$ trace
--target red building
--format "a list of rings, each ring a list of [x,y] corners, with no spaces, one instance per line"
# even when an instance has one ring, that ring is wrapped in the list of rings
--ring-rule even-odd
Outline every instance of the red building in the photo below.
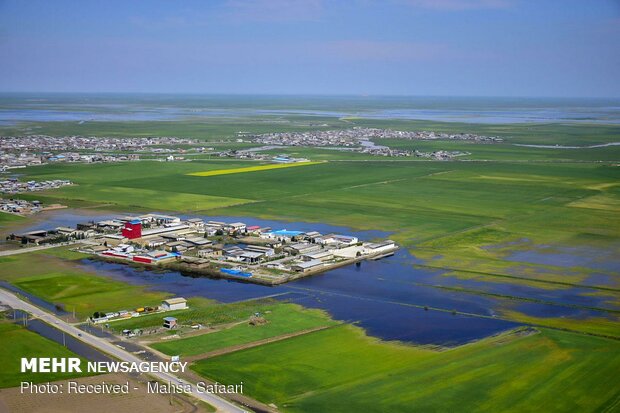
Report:
[[[122,236],[130,239],[134,239],[142,237],[142,226],[141,221],[137,220],[127,221],[122,231]]]
[[[153,258],[142,256],[134,256],[132,260],[135,262],[151,264],[153,260],[151,259]]]

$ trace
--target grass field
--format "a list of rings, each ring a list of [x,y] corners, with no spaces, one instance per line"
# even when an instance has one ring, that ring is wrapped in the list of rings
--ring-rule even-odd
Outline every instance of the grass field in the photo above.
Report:
[[[499,283],[512,295],[524,294],[522,287],[537,287],[553,300],[565,294],[605,297],[601,306],[620,306],[620,280],[615,257],[620,256],[620,188],[619,147],[581,149],[529,148],[512,144],[589,145],[620,141],[618,126],[566,125],[494,125],[444,124],[420,121],[328,120],[321,128],[362,126],[477,133],[507,138],[503,144],[483,144],[466,142],[377,140],[392,147],[430,151],[442,149],[470,152],[462,161],[444,162],[384,158],[311,148],[286,148],[270,151],[326,161],[309,168],[262,169],[260,164],[247,161],[205,159],[189,162],[146,162],[88,165],[50,165],[22,170],[31,179],[68,178],[79,185],[29,196],[49,202],[59,201],[69,205],[101,205],[120,211],[172,211],[327,223],[385,232],[430,267],[444,269],[446,281],[475,281],[473,293],[484,294]],[[249,395],[292,412],[325,411],[403,412],[416,411],[617,411],[620,405],[620,390],[613,380],[620,366],[619,341],[543,328],[538,335],[494,337],[442,352],[380,341],[365,336],[360,330],[348,324],[198,362],[193,368],[202,375],[232,384],[242,380]],[[161,299],[161,295],[113,282],[105,283],[66,264],[64,252],[50,252],[24,257],[1,258],[0,277],[52,301],[78,305],[83,314],[113,302],[116,310]],[[273,308],[274,322],[254,330],[244,324],[219,332],[154,345],[165,353],[191,355],[276,335],[320,321],[293,311],[279,316]],[[498,313],[509,320],[620,337],[618,314],[576,317],[532,316],[509,306]],[[237,322],[274,305],[271,301],[222,305],[193,299],[189,311],[170,312],[183,323],[198,322],[209,326]],[[310,128],[302,125],[308,118],[290,118],[287,125],[214,124],[178,123],[178,136],[196,136],[206,141],[223,138],[222,145],[236,145],[233,138],[238,130],[269,131]],[[84,134],[173,135],[174,122],[113,124],[84,123]],[[112,323],[115,330],[160,326],[160,314]],[[75,125],[58,123],[37,125],[50,133],[78,130]],[[568,265],[547,252],[549,246],[561,253],[584,258]],[[221,173],[261,169],[259,173]],[[532,259],[514,253],[538,253]]]
[[[165,204],[167,210],[183,211],[208,209],[225,207],[252,201],[243,199],[187,193],[169,193],[155,189],[139,188],[129,188],[120,186],[90,185],[64,187],[56,192],[57,196],[80,200],[84,199],[90,202],[105,204],[111,202],[124,208],[156,210]]]
[[[150,346],[168,355],[192,356],[235,345],[239,345],[317,327],[335,325],[337,324],[323,313],[317,310],[307,310],[295,304],[288,304],[279,303],[262,308],[261,314],[267,321],[266,325],[254,326],[250,325],[246,322],[215,332],[177,340],[170,340],[152,345]]]
[[[617,342],[550,330],[527,336],[503,335],[442,352],[389,343],[379,343],[352,326],[342,326],[197,362],[192,368],[202,375],[228,383],[244,382],[249,395],[267,403],[274,403],[286,411],[297,412],[322,411],[344,412],[353,411],[375,412],[450,411],[493,412],[502,411],[535,411],[544,406],[545,411],[615,411],[620,401],[620,389],[608,381],[620,367],[620,355]]]
[[[64,176],[79,185],[65,187],[52,191],[21,195],[25,199],[36,199],[50,203],[62,199],[66,205],[80,207],[98,205],[103,205],[108,209],[149,211],[156,210],[182,211],[203,210],[234,205],[252,201],[245,199],[226,196],[210,195],[194,191],[187,192],[166,190],[158,188],[157,182],[168,186],[187,173],[202,170],[243,167],[252,163],[232,161],[213,161],[208,163],[200,161],[188,163],[169,163],[152,161],[134,163],[85,165],[51,165],[38,169],[33,169],[37,179],[45,180],[55,176]],[[123,183],[129,179],[148,179],[150,184],[140,187],[129,187]],[[115,186],[114,181],[120,184]]]
[[[431,267],[451,269],[448,275],[462,278],[467,271],[475,271],[484,283],[518,284],[520,280],[560,281],[569,284],[620,289],[620,276],[613,268],[613,256],[620,254],[620,221],[617,216],[617,205],[620,200],[620,169],[612,163],[575,161],[521,162],[509,160],[449,162],[416,161],[382,158],[371,160],[333,160],[313,165],[309,168],[264,169],[257,173],[219,174],[223,170],[245,171],[265,166],[251,162],[227,161],[199,161],[180,163],[143,162],[137,163],[86,165],[55,165],[26,169],[31,178],[69,177],[79,185],[41,194],[36,197],[70,204],[77,201],[104,204],[123,211],[179,211],[212,215],[255,216],[272,219],[336,224],[356,228],[391,232],[390,236]],[[596,268],[586,259],[570,267],[507,259],[513,252],[534,251],[542,244],[580,250],[587,257],[594,250],[606,261]],[[581,320],[582,325],[592,324],[586,331],[609,334],[610,328],[593,320]],[[474,144],[497,152],[526,149],[504,145]],[[565,326],[565,321],[558,319],[539,320],[544,325]],[[620,302],[617,292],[609,292],[609,302]],[[509,316],[523,319],[524,315],[510,310]],[[550,284],[539,284],[541,288],[561,288]],[[594,275],[600,273],[607,277],[604,283]],[[209,179],[191,174],[210,173]],[[484,293],[487,289],[482,283],[477,288]]]
[[[198,176],[203,177],[225,175],[241,173],[254,172],[270,170],[287,168],[314,165],[322,162],[295,162],[297,163],[275,164],[270,164],[253,166],[238,168],[231,169],[209,170],[211,171],[197,172],[190,173],[187,175],[194,176]]]
[[[7,225],[22,222],[26,219],[25,218],[14,214],[4,213],[6,212],[0,212],[0,227],[3,227]]]
[[[4,388],[17,386],[23,381],[30,381],[37,383],[77,377],[85,374],[75,373],[21,373],[21,357],[76,357],[76,355],[64,347],[25,328],[5,320],[0,320],[0,341],[2,344],[2,352],[0,352],[0,364],[2,367],[0,370],[0,388]]]
[[[27,292],[35,295],[53,304],[62,304],[66,311],[71,312],[75,309],[77,317],[83,319],[97,311],[117,311],[123,309],[132,309],[146,305],[159,305],[162,299],[171,296],[165,293],[146,291],[145,287],[129,285],[77,269],[68,259],[74,259],[80,257],[61,248],[26,254],[22,254],[0,258],[0,279],[8,281]]]
[[[254,133],[270,133],[276,131],[284,132],[291,131],[301,131],[310,129],[310,123],[314,125],[318,122],[330,125],[321,128],[341,127],[347,124],[334,118],[306,117],[299,118],[290,116],[284,123],[279,116],[251,117],[243,119],[210,119],[209,122],[201,121],[125,121],[87,122],[80,124],[73,122],[60,121],[56,122],[31,122],[5,126],[0,127],[0,131],[4,135],[22,135],[26,133],[37,133],[53,135],[119,136],[171,136],[196,138],[212,144],[219,143],[224,140],[227,146],[233,148],[243,148],[244,145],[235,145],[236,134],[241,130]],[[316,130],[316,125],[311,128]]]
[[[247,320],[256,312],[262,312],[272,308],[275,304],[274,300],[266,299],[260,299],[227,304],[220,304],[216,302],[202,298],[196,298],[189,300],[188,305],[189,309],[166,312],[166,316],[172,316],[178,319],[179,324],[189,324],[198,323],[207,326],[236,322],[242,320]],[[162,314],[152,314],[111,323],[109,327],[118,332],[124,329],[144,329],[154,327],[160,327],[162,323]]]

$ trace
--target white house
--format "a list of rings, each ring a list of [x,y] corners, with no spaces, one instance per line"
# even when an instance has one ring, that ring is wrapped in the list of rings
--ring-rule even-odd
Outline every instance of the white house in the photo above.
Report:
[[[161,306],[163,310],[167,311],[184,309],[188,308],[186,299],[185,299],[181,297],[175,297],[177,298],[173,298],[167,299],[163,301]]]

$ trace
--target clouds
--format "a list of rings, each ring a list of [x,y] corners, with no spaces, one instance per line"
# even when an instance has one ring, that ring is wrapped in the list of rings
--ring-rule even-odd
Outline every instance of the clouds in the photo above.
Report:
[[[576,0],[529,2],[521,0],[241,0],[185,1],[180,5],[169,1],[119,2],[113,8],[97,3],[58,0],[53,3],[10,2],[0,17],[0,90],[141,91],[243,93],[410,93],[415,94],[620,95],[618,8],[602,1],[585,4]]]

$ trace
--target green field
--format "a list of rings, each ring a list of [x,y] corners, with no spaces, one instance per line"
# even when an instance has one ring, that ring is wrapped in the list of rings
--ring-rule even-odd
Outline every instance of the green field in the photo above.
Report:
[[[271,306],[267,306],[262,309],[261,315],[267,320],[267,325],[253,326],[246,322],[215,332],[177,340],[168,340],[150,346],[168,355],[192,356],[236,345],[245,344],[290,333],[323,326],[337,325],[336,323],[323,313],[317,310],[306,310],[296,304],[285,304],[279,303]]]
[[[75,259],[77,254],[69,252],[62,248],[43,251],[0,258],[0,279],[11,283],[27,292],[35,295],[53,304],[61,305],[66,311],[71,312],[75,311],[78,318],[82,319],[92,315],[96,311],[117,311],[123,309],[129,310],[147,305],[159,305],[162,300],[171,294],[147,291],[145,287],[129,285],[76,268],[70,260]],[[84,257],[79,253],[80,258]]]
[[[0,388],[4,388],[17,386],[23,381],[30,381],[37,383],[71,378],[86,375],[82,373],[21,373],[21,357],[76,357],[76,355],[64,347],[25,328],[19,325],[11,323],[5,320],[0,320],[0,341],[2,344],[2,352],[0,352],[0,364],[2,367],[0,370]]]
[[[180,324],[201,324],[207,326],[217,325],[236,322],[243,320],[247,320],[256,312],[262,312],[271,309],[276,303],[270,299],[259,299],[226,304],[221,304],[211,300],[196,297],[188,301],[188,309],[170,311],[165,313],[166,316],[172,316],[176,318]],[[143,329],[155,327],[160,327],[162,323],[162,314],[152,314],[111,323],[109,327],[118,332],[127,329]]]
[[[591,334],[620,338],[620,278],[616,262],[620,252],[620,146],[575,149],[522,147],[513,144],[592,145],[620,141],[620,127],[600,125],[480,125],[415,121],[312,119],[313,123],[325,122],[320,128],[389,127],[396,129],[478,133],[506,138],[503,144],[490,144],[450,141],[377,140],[378,144],[419,151],[456,150],[470,153],[457,161],[442,162],[405,158],[388,158],[314,148],[295,147],[270,150],[271,154],[284,153],[324,162],[308,168],[284,168],[223,175],[213,171],[257,167],[257,162],[200,158],[190,162],[144,162],[85,165],[59,164],[23,169],[29,179],[66,178],[78,185],[26,196],[69,205],[99,207],[120,211],[164,211],[324,223],[385,232],[419,259],[420,265],[444,271],[434,288],[443,288],[458,297],[464,294],[489,294],[500,284],[505,292],[496,314],[505,319],[549,327],[533,335],[503,335],[440,352],[425,348],[382,342],[347,324],[197,362],[192,368],[204,376],[227,383],[244,382],[248,395],[287,411],[391,411],[617,411],[620,407],[620,390],[613,380],[620,366],[620,343]],[[60,249],[32,255],[1,258],[0,277],[53,302],[79,306],[80,313],[130,308],[160,300],[163,295],[99,278],[76,269],[69,260],[77,258]],[[190,356],[296,331],[328,322],[310,312],[284,311],[269,300],[224,305],[192,297],[189,310],[170,312],[183,324],[198,323],[229,328],[217,332],[154,344],[162,352]],[[55,133],[194,136],[216,146],[247,147],[248,143],[235,143],[236,132],[317,129],[308,117],[288,117],[259,124],[254,120],[238,124],[226,121],[204,124],[188,122],[136,123],[89,122],[80,126],[63,122],[17,126]],[[518,309],[532,287],[554,306],[566,295],[584,299],[599,298],[596,312],[574,317],[536,316]],[[114,330],[159,327],[161,314],[110,323]],[[255,311],[272,311],[270,323],[254,329],[244,323]],[[553,255],[576,258],[568,264]],[[190,175],[206,171],[211,175],[207,178]],[[403,288],[416,288],[412,283],[403,282]]]
[[[182,211],[203,210],[234,205],[252,201],[240,197],[218,196],[192,191],[170,191],[158,187],[158,182],[167,186],[173,185],[174,181],[188,173],[199,171],[241,167],[249,164],[232,161],[213,161],[209,163],[198,161],[187,163],[166,163],[153,161],[118,164],[108,164],[88,165],[51,165],[32,170],[37,173],[37,179],[45,180],[55,176],[64,176],[79,185],[66,187],[46,193],[26,194],[21,197],[27,199],[33,198],[52,203],[54,199],[59,200],[70,206],[84,206],[101,205],[108,209],[149,211],[156,210]],[[142,179],[149,179],[149,184],[141,187],[129,187],[123,183],[129,179]],[[118,181],[119,185],[113,183]]]
[[[613,163],[548,158],[546,162],[506,160],[440,162],[383,158],[371,160],[339,158],[305,168],[289,168],[202,177],[189,174],[258,166],[255,162],[207,160],[179,163],[146,162],[88,165],[53,165],[26,169],[26,173],[34,179],[69,178],[79,185],[36,195],[41,199],[66,203],[89,203],[123,211],[178,211],[211,215],[252,216],[282,220],[318,222],[391,232],[390,236],[431,267],[451,270],[445,275],[463,284],[474,273],[482,283],[476,287],[483,294],[495,284],[527,284],[539,288],[554,289],[585,285],[606,296],[605,301],[612,310],[620,304],[620,277],[611,264],[620,252],[620,222],[618,215],[620,200],[620,168]],[[596,250],[602,266],[595,266],[586,259],[570,267],[507,259],[515,252],[537,251],[543,244],[574,250],[586,257]],[[584,331],[619,336],[617,315],[604,322],[583,319],[571,325]],[[522,152],[541,150],[501,144],[451,143],[484,148],[490,153],[511,153],[518,158]],[[527,319],[545,326],[568,327],[565,320],[549,318]],[[526,315],[508,307],[503,315],[516,320],[524,320]],[[312,159],[313,149],[291,148]],[[593,277],[601,273],[607,278]],[[618,149],[604,148],[612,153]]]
[[[0,228],[7,227],[5,226],[18,224],[25,221],[25,218],[17,215],[1,212],[0,213]]]
[[[325,129],[336,127],[344,127],[348,124],[333,118],[309,117],[300,117],[290,116],[285,123],[279,116],[263,116],[243,119],[209,119],[209,122],[201,121],[159,121],[87,122],[80,124],[62,121],[54,122],[30,122],[0,127],[0,132],[4,135],[22,135],[26,133],[32,133],[54,135],[72,135],[77,134],[89,136],[174,136],[200,139],[211,145],[218,143],[222,140],[231,144],[235,143],[236,134],[241,131],[256,133],[270,133],[276,131],[284,132],[289,131],[300,131],[317,128],[316,123],[329,124],[329,127],[321,127]],[[244,145],[231,145],[235,147],[244,147]]]
[[[617,342],[556,331],[544,330],[537,334],[522,337],[505,334],[443,352],[439,352],[403,345],[383,343],[363,335],[360,330],[350,326],[342,326],[197,362],[192,368],[200,374],[228,383],[243,381],[250,396],[292,412],[326,411],[335,412],[362,411],[366,412],[459,411],[486,412],[509,411],[539,411],[543,405],[545,411],[615,411],[620,401],[620,387],[600,384],[609,380],[620,367],[620,353]]]

